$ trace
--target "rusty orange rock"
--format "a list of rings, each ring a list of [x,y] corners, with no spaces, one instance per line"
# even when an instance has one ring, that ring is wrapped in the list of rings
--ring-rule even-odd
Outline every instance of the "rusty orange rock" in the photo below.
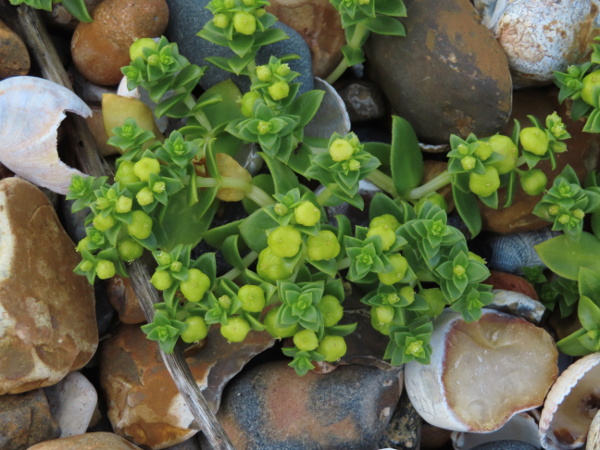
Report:
[[[165,0],[104,0],[92,13],[93,23],[80,23],[74,32],[71,44],[71,51],[74,63],[81,74],[91,82],[101,85],[113,85],[118,83],[122,77],[120,68],[129,64],[129,47],[137,39],[145,37],[158,37],[163,34],[168,23],[168,7]]]

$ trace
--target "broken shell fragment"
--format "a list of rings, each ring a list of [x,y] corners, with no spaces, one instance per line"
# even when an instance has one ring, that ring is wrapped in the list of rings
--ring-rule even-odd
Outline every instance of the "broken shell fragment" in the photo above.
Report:
[[[498,289],[493,289],[494,298],[491,304],[487,305],[488,308],[505,312],[514,316],[521,317],[536,325],[540,324],[546,309],[542,303],[522,293],[513,291]]]
[[[590,429],[588,434],[586,446],[586,450],[600,450],[600,409],[596,414],[590,426]]]
[[[500,428],[515,414],[540,406],[557,375],[557,361],[558,353],[552,337],[544,330],[524,320],[497,311],[484,309],[480,321],[467,323],[458,312],[447,310],[434,323],[434,331],[430,342],[432,347],[431,362],[428,366],[412,361],[405,366],[405,384],[407,392],[417,412],[430,424],[455,431],[490,432]]]
[[[57,128],[65,117],[64,111],[74,112],[84,117],[91,116],[91,110],[78,96],[65,87],[41,78],[23,76],[10,78],[0,81],[0,143],[0,162],[21,177],[39,186],[47,188],[59,194],[66,194],[73,175],[87,176],[81,172],[66,165],[59,158],[57,150]]]
[[[540,438],[543,448],[548,449],[566,450],[582,447],[585,441],[593,419],[600,407],[600,353],[594,353],[581,358],[567,368],[560,376],[550,391],[544,405],[539,426]]]

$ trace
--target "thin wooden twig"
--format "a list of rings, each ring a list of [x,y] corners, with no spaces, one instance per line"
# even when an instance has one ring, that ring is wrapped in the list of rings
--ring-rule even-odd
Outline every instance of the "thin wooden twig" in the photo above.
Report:
[[[219,450],[235,450],[223,428],[203,396],[180,350],[176,349],[173,354],[160,353],[169,372],[191,411],[199,428],[205,433],[212,448]],[[18,8],[18,21],[21,27],[26,41],[45,78],[55,82],[73,90],[71,83],[44,25],[40,19],[38,12],[22,4]],[[79,152],[77,156],[82,170],[90,175],[101,176],[107,173],[107,166],[99,155],[93,138],[84,119],[75,116],[73,129]],[[158,293],[149,282],[150,278],[147,267],[138,261],[134,261],[129,268],[132,284],[140,301],[146,320],[152,322],[155,311],[153,305],[159,301]]]

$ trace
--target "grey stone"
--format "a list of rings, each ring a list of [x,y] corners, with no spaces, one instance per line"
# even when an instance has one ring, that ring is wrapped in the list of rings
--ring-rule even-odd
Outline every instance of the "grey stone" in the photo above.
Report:
[[[384,95],[381,89],[377,84],[366,81],[355,81],[342,88],[339,93],[346,105],[348,113],[352,122],[358,122],[372,120],[381,118],[385,116],[387,112],[387,107]]]
[[[387,447],[399,450],[412,450],[419,449],[421,445],[421,437],[422,419],[413,407],[407,394],[404,391],[399,402],[385,431],[384,437],[379,442],[380,448]]]
[[[208,4],[208,0],[167,0],[170,13],[169,25],[166,32],[166,37],[172,42],[177,42],[181,54],[188,58],[190,62],[202,66],[210,66],[200,81],[202,88],[206,89],[226,79],[232,78],[242,91],[248,91],[250,84],[247,77],[239,77],[208,64],[203,58],[211,56],[229,57],[233,54],[229,48],[217,45],[195,36],[212,17],[212,13],[204,7]],[[257,54],[257,64],[266,64],[272,54],[278,57],[290,54],[297,54],[301,58],[289,62],[290,68],[301,74],[293,81],[301,83],[300,93],[313,89],[312,64],[310,50],[301,36],[291,28],[282,23],[278,22],[273,27],[284,30],[291,38],[263,47]]]

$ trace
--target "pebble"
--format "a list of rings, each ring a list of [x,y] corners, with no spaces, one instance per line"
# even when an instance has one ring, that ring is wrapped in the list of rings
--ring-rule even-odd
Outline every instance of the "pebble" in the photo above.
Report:
[[[182,396],[175,385],[160,356],[156,342],[148,340],[138,325],[121,325],[113,335],[102,343],[100,365],[100,379],[108,407],[107,414],[116,433],[129,439],[138,445],[156,448],[162,448],[182,442],[195,435],[198,431],[193,423],[194,419]],[[229,343],[221,336],[217,327],[212,327],[204,343],[185,351],[186,361],[207,402],[214,411],[218,408],[224,386],[253,357],[273,345],[274,341],[266,332],[251,332],[243,343]]]
[[[0,79],[22,75],[28,75],[30,68],[30,57],[26,46],[22,39],[0,19]]]
[[[407,394],[404,391],[399,402],[386,429],[383,437],[378,444],[381,447],[387,446],[397,450],[417,450],[421,448],[421,439],[422,419],[413,407]]]
[[[145,322],[145,317],[138,298],[132,286],[130,279],[121,277],[118,275],[108,280],[106,285],[108,300],[117,313],[121,322],[127,324],[136,324]]]
[[[93,23],[80,23],[74,32],[71,44],[71,52],[74,64],[79,72],[87,79],[93,83],[101,85],[117,85],[122,78],[121,67],[128,65],[130,61],[129,54],[129,47],[137,39],[145,37],[158,37],[163,34],[169,21],[169,11],[165,0],[104,0],[92,13]]]
[[[533,285],[523,277],[509,273],[495,270],[491,270],[491,276],[482,283],[492,285],[494,289],[499,289],[521,293],[535,300],[538,300],[538,295]]]
[[[80,260],[74,245],[62,227],[50,202],[38,188],[19,178],[8,178],[0,181],[0,236],[3,258],[0,268],[0,335],[2,344],[0,348],[0,361],[11,361],[0,365],[0,395],[8,393],[19,393],[55,384],[71,372],[84,366],[95,352],[98,342],[98,335],[95,317],[93,290],[85,278],[75,274],[73,270]]]
[[[265,9],[275,16],[283,23],[294,29],[305,41],[309,47],[311,53],[313,66],[313,76],[323,78],[328,76],[342,60],[341,47],[346,44],[345,34],[341,24],[341,20],[338,11],[326,0],[271,0],[269,5]]]
[[[98,395],[94,387],[86,377],[79,372],[72,372],[57,384],[43,389],[45,390],[53,417],[55,417],[61,430],[60,438],[83,434],[86,432],[91,421],[98,402]]]
[[[387,107],[385,98],[381,89],[377,84],[367,81],[360,80],[352,82],[344,87],[340,89],[339,93],[346,105],[351,122],[359,122],[384,118],[387,113]]]
[[[26,393],[13,395],[0,395],[0,448],[4,450],[10,450],[25,449],[34,444],[60,436],[60,429],[50,412],[47,399],[42,389],[37,389]]]
[[[46,441],[30,447],[28,450],[135,450],[140,448],[116,434],[108,432],[93,432],[69,437]]]
[[[390,420],[401,393],[401,372],[380,370],[374,367],[355,365],[341,366],[331,372],[320,374],[309,372],[301,378],[287,365],[287,361],[278,361],[260,365],[242,373],[228,386],[217,416],[237,450],[253,449],[270,450],[299,450],[329,448],[358,449],[378,448],[377,444]]]
[[[551,88],[526,89],[515,91],[513,102],[513,110],[508,125],[501,132],[510,137],[515,119],[519,120],[522,127],[531,126],[526,115],[535,115],[543,124],[546,116],[556,111],[563,120],[572,138],[564,141],[568,147],[568,151],[556,155],[557,168],[553,171],[549,160],[542,161],[535,167],[541,169],[547,176],[549,188],[552,181],[562,170],[568,164],[572,166],[582,181],[587,173],[586,167],[596,167],[600,138],[598,134],[582,132],[584,121],[573,122],[570,118],[570,114],[565,104],[560,105],[557,100],[558,90],[552,86]],[[503,234],[529,231],[547,227],[551,223],[530,213],[543,195],[529,196],[519,186],[515,192],[514,200],[510,207],[495,209],[480,205],[483,225],[483,229]],[[505,189],[500,189],[499,194],[499,205],[503,205],[506,198]]]
[[[471,133],[481,136],[493,135],[506,124],[511,110],[512,82],[505,54],[490,31],[480,24],[478,16],[469,0],[424,0],[407,3],[407,18],[401,20],[406,26],[406,37],[401,37],[372,34],[365,47],[370,77],[381,86],[394,111],[412,124],[421,141],[428,144],[446,144],[451,133],[465,138]]]
[[[205,8],[209,0],[167,0],[170,13],[170,19],[166,33],[166,37],[172,42],[177,42],[181,54],[188,58],[191,63],[201,66],[207,66],[206,57],[215,56],[229,57],[233,54],[229,48],[217,45],[195,36],[212,17],[212,13]],[[302,37],[291,28],[279,22],[274,27],[284,30],[290,38],[264,47],[258,52],[257,59],[258,65],[267,63],[271,54],[280,57],[290,54],[298,54],[301,58],[289,62],[290,68],[301,74],[294,81],[301,83],[300,93],[313,89],[312,62],[309,48]],[[243,92],[248,91],[250,85],[247,77],[238,77],[208,64],[208,69],[200,81],[201,88],[207,89],[226,79],[232,79]]]

